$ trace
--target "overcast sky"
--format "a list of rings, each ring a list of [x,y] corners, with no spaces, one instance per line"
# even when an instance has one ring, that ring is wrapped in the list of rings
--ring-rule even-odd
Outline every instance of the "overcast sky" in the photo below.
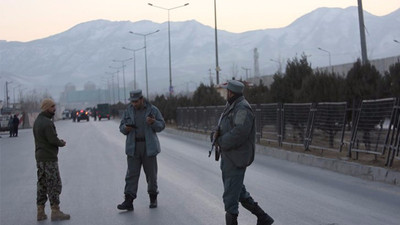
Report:
[[[147,3],[167,8],[171,8],[190,3],[186,7],[170,10],[170,21],[177,21],[196,20],[201,23],[214,27],[214,0],[0,0],[0,40],[15,41],[28,41],[47,37],[64,31],[80,23],[98,19],[105,19],[113,21],[132,21],[149,20],[160,23],[167,21],[167,10],[151,7]],[[218,29],[226,30],[232,32],[242,32],[252,30],[285,27],[299,17],[319,7],[333,7],[346,8],[350,6],[357,6],[358,0],[231,0],[217,0],[217,11]],[[387,15],[400,7],[400,0],[363,0],[363,9],[377,16]]]

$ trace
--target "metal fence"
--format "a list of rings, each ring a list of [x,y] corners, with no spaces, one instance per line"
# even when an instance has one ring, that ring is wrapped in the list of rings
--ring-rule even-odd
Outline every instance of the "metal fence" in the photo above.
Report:
[[[262,104],[254,106],[255,110],[256,120],[256,127],[258,142],[264,141],[277,143],[280,145],[282,141],[282,130],[280,121],[281,116],[282,108],[281,104],[277,103],[272,103],[270,104]]]
[[[306,142],[306,137],[308,129],[308,119],[311,108],[311,103],[295,104],[288,103],[290,104],[283,104],[282,114],[281,120],[282,136],[282,140],[281,144],[286,144],[294,146],[305,146]]]
[[[306,149],[313,148],[318,148],[326,150],[337,151],[341,151],[344,144],[344,139],[346,124],[347,106],[347,102],[339,102],[335,103],[319,103],[313,106],[310,112],[309,117],[309,130],[306,141]]]
[[[360,152],[368,153],[378,155],[383,155],[385,152],[389,137],[390,133],[393,131],[392,120],[392,115],[395,109],[396,99],[390,98],[391,99],[370,100],[366,100],[362,101],[357,118],[351,140],[350,145],[350,150],[357,153]]]
[[[347,155],[357,158],[359,153],[378,155],[386,155],[386,165],[391,167],[394,160],[400,160],[400,150],[399,146],[400,140],[400,98],[386,98],[388,99],[368,100],[362,101],[360,105],[349,108],[346,102],[300,103],[281,104],[277,103],[251,105],[255,113],[256,121],[257,143],[276,143],[280,146],[287,145],[300,147],[305,150],[316,149],[337,152],[347,149]],[[207,106],[205,107],[177,107],[177,128],[195,131],[209,132],[214,129],[225,106]]]
[[[388,155],[386,163],[387,166],[392,166],[394,158],[395,159],[400,160],[400,98],[398,98],[394,107],[392,116],[391,121],[393,121],[392,125],[393,129],[391,131],[389,135],[389,139],[387,143],[388,153]]]

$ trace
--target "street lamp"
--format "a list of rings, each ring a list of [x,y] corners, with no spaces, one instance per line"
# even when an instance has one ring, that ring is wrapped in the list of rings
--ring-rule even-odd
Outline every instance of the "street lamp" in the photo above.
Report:
[[[147,55],[146,38],[147,36],[155,33],[159,32],[159,30],[156,30],[156,31],[144,34],[140,33],[136,33],[131,31],[128,32],[135,35],[139,35],[144,37],[144,42],[145,58],[145,67],[146,83],[146,98],[148,98],[148,78],[147,61]]]
[[[137,49],[132,49],[124,47],[121,48],[129,51],[132,51],[133,53],[134,69],[134,88],[136,91],[136,59],[135,55],[136,51],[138,51],[144,49],[144,47]]]
[[[103,77],[102,79],[104,83],[105,81],[106,89],[104,95],[105,101],[107,101],[106,99],[108,95],[109,103],[112,104],[111,96],[110,92],[111,92],[110,88],[109,79],[107,77]]]
[[[317,48],[320,50],[328,53],[329,59],[329,67],[331,67],[331,53],[328,51],[319,47]]]
[[[120,97],[119,88],[120,87],[119,80],[119,71],[120,67],[117,67],[109,66],[109,68],[118,70],[112,74],[116,74],[117,76],[117,89],[118,91],[117,90],[118,96],[118,101],[120,101]]]
[[[171,10],[187,6],[190,3],[187,3],[183,5],[178,6],[170,8],[166,8],[159,6],[153,5],[152,3],[148,3],[149,6],[151,6],[165,10],[167,10],[168,14],[168,40],[169,58],[169,77],[170,85],[169,89],[170,97],[171,97],[173,92],[172,79],[171,58],[171,49],[170,32],[170,12]]]
[[[126,93],[125,78],[125,72],[124,74],[125,69],[124,71],[125,66],[125,62],[134,59],[132,58],[127,58],[129,59],[119,60],[113,60],[113,62],[120,62],[122,63],[123,77],[124,93],[124,103],[126,103]],[[119,94],[119,90],[118,88],[118,92]]]
[[[13,81],[8,82],[7,80],[5,84],[6,99],[6,108],[9,108],[9,101],[10,97],[8,95],[8,84],[9,86],[12,82]]]
[[[111,75],[112,83],[111,81],[112,89],[112,104],[115,104],[115,94],[114,85],[115,87],[114,82],[114,77],[115,71],[114,73],[108,72],[104,72],[107,74]]]
[[[220,71],[218,59],[218,49],[217,32],[217,17],[216,4],[216,0],[214,0],[214,9],[215,25],[215,46],[216,62],[216,80],[217,86],[219,83],[219,71]]]

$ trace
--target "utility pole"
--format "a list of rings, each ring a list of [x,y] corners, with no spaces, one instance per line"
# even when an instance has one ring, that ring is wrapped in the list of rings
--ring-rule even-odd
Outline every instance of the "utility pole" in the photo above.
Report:
[[[362,59],[362,63],[365,64],[368,62],[367,54],[367,50],[365,32],[365,26],[364,22],[363,13],[362,0],[358,0],[358,10],[359,18],[360,36],[361,43]]]

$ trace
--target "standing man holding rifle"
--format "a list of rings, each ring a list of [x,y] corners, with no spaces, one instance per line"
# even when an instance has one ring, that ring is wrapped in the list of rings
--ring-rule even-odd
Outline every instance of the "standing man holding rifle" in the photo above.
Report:
[[[235,80],[230,80],[225,88],[227,89],[227,103],[218,125],[218,129],[213,133],[213,143],[216,149],[215,153],[218,154],[217,148],[221,153],[221,168],[224,187],[223,200],[225,206],[226,216],[225,214],[226,225],[237,225],[238,209],[239,203],[253,214],[257,216],[257,225],[271,225],[274,221],[268,214],[264,212],[247,191],[243,183],[246,169],[254,160],[255,146],[255,117],[252,108],[243,96],[244,84]],[[216,154],[216,161],[219,158]]]

